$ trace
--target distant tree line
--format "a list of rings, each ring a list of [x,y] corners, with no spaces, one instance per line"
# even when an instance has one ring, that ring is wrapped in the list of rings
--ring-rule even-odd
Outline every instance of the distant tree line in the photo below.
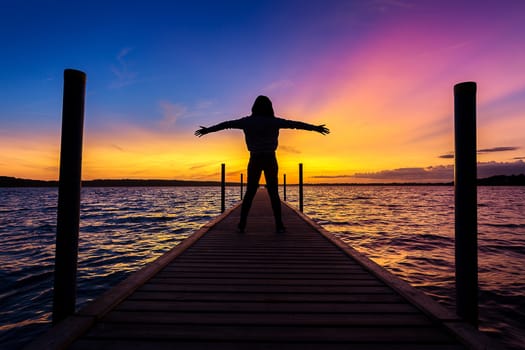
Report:
[[[82,186],[87,187],[158,187],[181,186],[220,186],[220,181],[164,180],[151,180],[129,179],[118,179],[116,180],[88,180],[82,182]],[[478,179],[478,185],[483,186],[525,186],[525,174],[517,175],[499,175],[481,179]],[[0,176],[0,187],[58,187],[58,181],[50,181],[25,179],[4,176]],[[453,182],[445,183],[404,183],[362,184],[364,183],[356,184],[343,183],[335,184],[304,184],[307,185],[389,185],[404,186],[408,185],[412,186],[431,185],[453,185]],[[227,182],[226,185],[229,186],[239,185],[239,183]]]
[[[220,186],[220,181],[196,181],[174,180],[151,180],[129,179],[107,180],[101,179],[103,180],[92,180],[82,181],[82,186],[85,187],[157,187],[180,186]],[[58,187],[58,181],[49,181],[37,180],[23,179],[12,177],[0,176],[0,187]],[[227,185],[231,185],[233,183],[227,183]]]

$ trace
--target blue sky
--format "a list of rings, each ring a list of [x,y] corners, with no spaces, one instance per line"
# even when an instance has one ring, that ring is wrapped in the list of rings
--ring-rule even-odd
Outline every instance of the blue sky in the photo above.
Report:
[[[445,2],[425,0],[317,1],[44,1],[4,0],[0,5],[0,37],[4,54],[0,56],[0,151],[0,175],[49,179],[57,177],[63,69],[72,68],[87,72],[84,177],[89,178],[141,177],[213,179],[221,162],[228,163],[232,180],[244,170],[247,156],[241,135],[233,131],[198,139],[191,134],[195,128],[248,114],[254,98],[261,93],[271,97],[279,115],[312,123],[327,123],[333,133],[323,139],[306,133],[282,132],[278,154],[282,172],[294,172],[298,161],[309,165],[311,179],[321,176],[334,181],[372,181],[381,176],[403,181],[411,168],[416,179],[444,181],[446,176],[431,170],[441,166],[451,168],[453,160],[441,156],[452,153],[452,86],[459,81],[478,81],[478,148],[496,150],[479,154],[478,161],[492,167],[524,173],[525,141],[523,137],[525,102],[524,44],[525,1],[464,1]]]

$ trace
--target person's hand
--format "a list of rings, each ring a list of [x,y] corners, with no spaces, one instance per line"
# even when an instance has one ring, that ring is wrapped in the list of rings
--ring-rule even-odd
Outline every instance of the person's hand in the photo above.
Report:
[[[318,126],[317,127],[316,131],[324,135],[331,133],[329,132],[331,131],[327,128],[326,128],[324,124]]]
[[[201,125],[199,130],[195,131],[194,135],[198,137],[200,137],[208,133],[208,131],[206,127],[202,126]]]

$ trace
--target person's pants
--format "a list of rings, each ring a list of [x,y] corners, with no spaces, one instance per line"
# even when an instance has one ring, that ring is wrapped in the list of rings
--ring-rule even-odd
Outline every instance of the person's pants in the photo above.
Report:
[[[250,159],[248,164],[247,179],[247,188],[241,209],[241,216],[239,226],[242,230],[246,225],[247,217],[254,197],[259,186],[259,182],[262,172],[264,171],[268,193],[270,197],[272,207],[276,226],[278,229],[283,227],[281,211],[281,204],[278,192],[278,164],[275,156],[275,152],[269,152],[267,153],[251,153]]]

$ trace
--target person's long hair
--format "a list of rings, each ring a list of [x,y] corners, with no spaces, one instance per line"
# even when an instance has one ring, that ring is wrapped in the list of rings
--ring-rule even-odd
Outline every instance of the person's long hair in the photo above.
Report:
[[[251,110],[252,112],[252,116],[258,116],[275,117],[275,116],[271,100],[266,96],[259,95],[256,99],[253,105]]]

